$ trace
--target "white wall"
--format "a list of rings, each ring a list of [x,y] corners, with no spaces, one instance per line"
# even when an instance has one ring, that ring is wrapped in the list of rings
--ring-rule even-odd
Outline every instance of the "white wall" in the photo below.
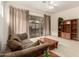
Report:
[[[2,41],[1,43],[3,36],[3,34],[2,29],[3,31],[3,25],[2,27],[3,23],[3,6],[1,0],[0,3],[0,49],[1,51],[1,47]]]
[[[77,18],[79,18],[79,7],[75,7],[77,8],[74,8],[66,10],[52,14],[51,17],[51,29],[52,35],[57,36],[58,36],[58,17],[60,17],[64,18],[64,20],[72,19]]]
[[[4,51],[6,47],[6,44],[8,36],[7,33],[8,35],[8,26],[9,14],[9,9],[8,5],[4,2],[1,2],[0,7],[1,8],[0,11],[0,43],[1,47],[0,47],[2,52],[3,51]]]
[[[5,13],[4,11],[5,9],[4,2],[0,1],[0,50],[2,50],[3,51],[6,43],[7,35],[6,36],[7,30],[7,25],[5,19],[7,19],[7,17],[5,17]],[[6,8],[6,12],[8,12],[7,10]],[[7,13],[6,14],[9,15]]]

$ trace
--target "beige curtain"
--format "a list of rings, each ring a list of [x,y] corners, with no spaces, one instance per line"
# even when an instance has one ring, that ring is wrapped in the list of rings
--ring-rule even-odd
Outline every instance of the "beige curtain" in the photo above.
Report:
[[[25,10],[23,10],[16,8],[10,7],[10,34],[19,34],[27,32],[26,33],[28,32],[27,25],[28,19],[29,15],[28,17],[29,11]]]
[[[44,30],[44,34],[46,35],[50,35],[51,33],[51,27],[50,16],[45,14],[44,15],[44,28],[43,26]]]

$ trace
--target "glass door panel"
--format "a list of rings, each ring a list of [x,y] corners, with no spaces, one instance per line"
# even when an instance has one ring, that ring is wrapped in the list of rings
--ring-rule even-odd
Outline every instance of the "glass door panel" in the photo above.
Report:
[[[43,18],[42,17],[30,15],[29,18],[29,32],[30,38],[42,36],[43,32],[43,27],[42,22]]]

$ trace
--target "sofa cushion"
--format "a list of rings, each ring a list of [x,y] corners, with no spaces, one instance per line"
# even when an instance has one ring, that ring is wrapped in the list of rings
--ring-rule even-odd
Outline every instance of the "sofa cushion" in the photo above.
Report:
[[[30,40],[28,39],[26,39],[22,41],[23,46],[24,45],[30,43],[34,43]]]
[[[22,40],[27,39],[28,38],[27,33],[23,33],[21,34],[17,34],[18,37]]]
[[[11,50],[12,51],[20,50],[24,48],[23,47],[21,43],[21,42],[14,40],[8,40],[8,45],[7,43],[8,46]]]
[[[9,48],[13,51],[19,50],[23,49],[21,41],[22,41],[18,36],[14,35],[12,35],[10,39],[9,39],[7,44]]]
[[[23,47],[25,49],[31,47],[33,47],[39,45],[39,41],[35,41],[37,42],[28,43],[24,44]]]

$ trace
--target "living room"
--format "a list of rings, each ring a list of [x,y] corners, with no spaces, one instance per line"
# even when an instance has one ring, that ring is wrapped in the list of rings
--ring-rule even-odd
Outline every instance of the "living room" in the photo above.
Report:
[[[0,21],[1,19],[0,28],[0,56],[9,57],[19,57],[23,56],[28,57],[34,56],[43,57],[79,57],[79,53],[78,49],[79,43],[79,22],[78,18],[79,12],[78,14],[79,8],[79,1],[1,1],[0,4]],[[75,52],[76,51],[78,52]]]

